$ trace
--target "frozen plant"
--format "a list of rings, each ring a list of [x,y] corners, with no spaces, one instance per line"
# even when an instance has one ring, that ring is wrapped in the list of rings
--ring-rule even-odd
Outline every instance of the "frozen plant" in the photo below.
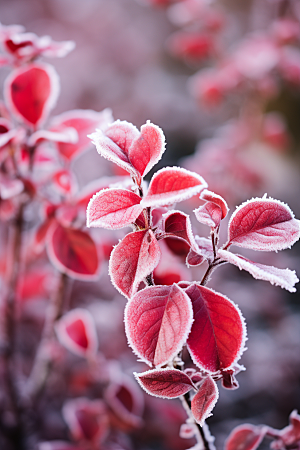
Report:
[[[202,177],[195,173],[178,167],[166,167],[156,172],[147,187],[143,178],[160,159],[165,149],[165,138],[161,129],[149,121],[139,130],[127,121],[116,121],[103,130],[98,130],[90,136],[99,154],[127,171],[132,179],[123,187],[103,189],[92,197],[87,208],[87,226],[114,229],[130,226],[134,229],[113,248],[109,262],[109,271],[112,283],[128,300],[125,310],[125,329],[129,345],[140,360],[149,365],[151,370],[134,375],[144,390],[151,395],[164,398],[180,398],[189,417],[180,432],[181,437],[196,437],[197,443],[194,449],[213,449],[213,440],[205,423],[216,404],[219,395],[216,381],[220,380],[225,389],[235,389],[239,386],[235,376],[244,368],[237,363],[245,349],[246,327],[244,319],[238,307],[224,295],[206,287],[212,273],[219,265],[230,263],[248,272],[255,278],[267,281],[295,293],[295,284],[299,281],[294,271],[259,264],[231,251],[232,246],[261,251],[279,251],[290,247],[300,238],[300,223],[286,204],[268,197],[254,198],[240,205],[231,216],[228,226],[228,239],[223,245],[219,245],[219,233],[222,221],[228,214],[228,205],[221,196],[207,189],[207,184]],[[169,238],[185,241],[189,248],[186,263],[188,267],[207,263],[207,269],[201,281],[188,282],[182,281],[168,285],[155,285],[153,275],[161,256],[159,241]],[[210,239],[194,236],[189,216],[179,210],[172,209],[173,205],[198,194],[203,204],[194,211],[197,221],[210,227]],[[185,345],[196,368],[185,368],[181,353]],[[256,448],[254,445],[246,447],[233,446],[235,437],[229,439],[227,450]],[[286,442],[282,437],[282,449]],[[256,428],[252,432],[256,438]]]

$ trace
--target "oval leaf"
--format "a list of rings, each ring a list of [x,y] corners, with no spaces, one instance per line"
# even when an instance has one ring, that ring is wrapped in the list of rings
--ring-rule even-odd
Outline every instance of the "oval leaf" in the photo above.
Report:
[[[203,178],[199,175],[182,168],[174,167],[166,167],[155,173],[150,183],[147,194],[142,201],[143,206],[161,206],[168,205],[188,199],[202,191],[207,185]]]
[[[213,409],[218,399],[219,394],[218,389],[216,384],[212,378],[208,376],[204,380],[195,396],[193,398],[191,404],[191,410],[196,422],[203,426],[206,419],[210,416]]]
[[[93,280],[98,278],[99,260],[96,245],[90,236],[85,232],[80,230],[64,227],[60,225],[54,226],[51,234],[49,235],[47,243],[47,249],[49,258],[53,265],[57,267],[60,272],[65,273],[72,278],[83,280]]]
[[[80,308],[76,308],[67,313],[56,323],[55,328],[58,338],[62,345],[75,354],[83,357],[92,356],[96,354],[98,346],[98,339],[94,321],[92,315],[87,310]]]
[[[268,266],[254,262],[240,255],[234,254],[225,250],[219,250],[217,255],[224,260],[239,267],[240,270],[245,270],[249,272],[253,277],[257,279],[269,281],[271,284],[279,286],[291,292],[296,292],[295,284],[299,282],[295,272],[288,269],[280,269],[272,266]]]
[[[259,446],[263,439],[265,434],[265,427],[259,427],[249,424],[244,424],[235,428],[230,434],[225,443],[225,450],[255,450]]]
[[[153,272],[159,261],[161,253],[157,240],[151,230],[143,230],[128,234],[113,250],[110,257],[109,266],[109,271],[113,285],[117,288],[119,292],[129,298],[133,296],[138,288],[141,281],[147,276]]]
[[[155,369],[140,374],[134,373],[134,375],[141,386],[148,394],[158,397],[165,398],[176,398],[189,392],[192,388],[196,389],[191,380],[185,373],[179,370],[173,369]]]
[[[224,296],[200,285],[192,284],[185,291],[192,301],[194,316],[194,320],[191,331],[187,342],[189,351],[193,360],[196,365],[205,370],[213,373],[223,369],[229,368],[233,363],[237,361],[243,352],[246,335],[244,320],[239,310],[236,305]]]
[[[192,322],[192,309],[190,299],[181,288],[174,284],[173,286],[154,286],[146,288],[136,294],[127,305],[125,311],[125,329],[129,344],[137,355],[145,361],[148,365],[161,366],[167,363],[174,358],[181,349],[186,340],[190,330]]]
[[[115,229],[121,228],[129,225],[135,222],[136,219],[142,211],[144,209],[140,205],[141,198],[133,192],[125,189],[104,189],[93,196],[89,203],[87,210],[87,227],[99,227]]]
[[[265,251],[275,251],[287,248],[294,244],[300,238],[300,230],[299,221],[295,219],[293,213],[287,205],[277,200],[262,198],[257,198],[247,202],[238,207],[232,216],[229,222],[229,243],[246,248]]]
[[[49,112],[54,106],[57,100],[59,92],[59,80],[57,74],[52,66],[44,64],[31,64],[24,67],[14,70],[6,80],[4,92],[7,104],[15,116],[20,120],[31,126],[36,127],[47,118]]]

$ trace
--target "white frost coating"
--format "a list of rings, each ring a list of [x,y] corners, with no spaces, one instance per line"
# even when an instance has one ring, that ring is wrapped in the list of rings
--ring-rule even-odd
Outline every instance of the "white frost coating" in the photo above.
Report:
[[[126,192],[126,189],[118,189],[108,188],[102,190],[95,194],[93,196],[90,200],[87,209],[87,227],[100,227],[108,229],[120,229],[124,227],[129,226],[133,223],[140,214],[144,208],[140,204],[136,203],[114,211],[113,210],[100,218],[96,219],[92,219],[91,209],[92,209],[95,202],[103,193],[107,193],[119,191]],[[132,192],[133,191],[128,191],[132,196],[136,196],[138,199],[138,196]],[[107,202],[111,204],[111,200],[108,196]]]
[[[155,165],[159,162],[162,157],[163,153],[165,152],[166,148],[165,136],[162,129],[158,126],[154,124],[149,120],[147,120],[145,125],[141,125],[141,133],[146,127],[150,125],[151,126],[156,130],[160,138],[161,147],[162,147],[160,154],[156,156],[157,157],[151,160],[151,157],[149,162],[144,170],[143,174],[141,174],[141,176],[145,176],[153,167]]]
[[[228,234],[230,237],[230,231],[233,220],[240,211],[246,206],[255,202],[271,202],[285,208],[291,216],[291,219],[265,228],[265,230],[272,229],[276,232],[276,230],[281,233],[283,241],[275,242],[280,236],[272,236],[264,235],[258,231],[256,232],[249,232],[245,233],[249,238],[249,243],[244,240],[243,242],[238,242],[239,237],[233,238],[232,241],[228,241],[228,243],[245,248],[249,248],[254,250],[275,251],[286,249],[291,247],[300,237],[300,221],[294,218],[294,213],[286,203],[272,198],[271,197],[267,198],[265,193],[263,198],[253,198],[242,203],[241,205],[237,206],[228,223]],[[284,242],[284,236],[286,239],[286,234],[289,230],[286,228],[290,226],[294,227],[295,236],[287,242]],[[262,239],[266,240],[263,243],[258,241]]]
[[[142,380],[144,375],[152,374],[156,373],[160,374],[163,372],[168,372],[172,371],[177,372],[179,371],[175,369],[165,368],[162,368],[158,369],[151,369],[142,373],[139,373],[133,372],[133,374],[142,389],[150,395],[156,397],[169,399],[172,398],[177,398],[184,394],[184,393],[174,396],[159,395],[154,393],[145,387],[145,385],[140,381]],[[183,372],[181,372],[182,377],[186,376],[187,380],[191,383],[184,383],[184,381],[178,381],[177,383],[185,384],[190,387],[189,388],[185,393],[190,391],[193,387],[196,391],[197,390],[196,386],[194,386],[192,382],[187,375]],[[176,383],[175,381],[174,384]]]
[[[147,293],[150,290],[155,290],[160,287],[161,288],[168,288],[169,290],[168,296],[170,294],[172,286],[161,286],[157,285],[145,288],[137,293],[132,297],[126,305],[124,312],[125,333],[127,338],[128,344],[132,349],[134,354],[138,357],[141,362],[144,362],[151,367],[153,367],[152,362],[148,360],[136,349],[135,345],[132,340],[129,332],[128,317],[128,310],[132,301],[134,300],[134,297],[139,295],[147,289]],[[172,355],[170,357],[168,361],[166,361],[159,365],[154,367],[159,368],[164,365],[171,361],[178,353],[186,342],[192,326],[193,320],[194,322],[192,304],[188,296],[179,286],[174,283],[173,285],[181,291],[184,295],[190,316],[190,319],[188,324],[187,329],[182,338],[178,343],[178,344]]]
[[[208,186],[204,179],[201,176],[194,172],[188,171],[187,169],[176,167],[166,167],[161,169],[154,174],[150,182],[148,192],[143,199],[141,203],[144,207],[148,207],[152,206],[156,207],[161,206],[171,205],[174,203],[180,202],[188,199],[199,193]],[[154,181],[162,174],[171,170],[175,176],[176,173],[182,174],[186,174],[188,176],[192,176],[199,181],[199,185],[174,191],[172,191],[156,194],[151,194],[151,189]]]
[[[198,246],[195,240],[195,238],[193,234],[191,223],[189,215],[186,214],[181,211],[177,210],[172,210],[162,215],[163,223],[163,230],[165,230],[165,223],[169,216],[174,215],[172,214],[178,213],[186,218],[186,229],[189,241],[188,243],[192,249],[196,252],[198,251]],[[176,235],[171,234],[173,233],[169,233],[165,233],[168,234],[172,237],[176,238]],[[177,238],[186,242],[187,242],[185,239],[178,237]]]
[[[98,347],[98,339],[96,331],[95,324],[93,317],[89,311],[85,309],[81,308],[77,308],[72,310],[67,313],[60,319],[56,322],[54,327],[58,338],[59,342],[70,351],[79,356],[85,357],[92,356],[96,355]],[[65,329],[74,322],[82,319],[83,322],[88,342],[88,347],[86,350],[76,343],[69,335]]]
[[[238,305],[231,300],[225,295],[218,292],[210,288],[204,287],[204,289],[207,289],[211,291],[217,295],[222,297],[228,301],[228,302],[234,306],[237,311],[241,321],[242,327],[242,340],[241,344],[240,349],[237,353],[236,357],[232,363],[229,367],[226,367],[226,370],[233,368],[241,357],[242,355],[247,349],[245,346],[245,344],[248,338],[247,337],[247,331],[246,322]],[[195,365],[201,369],[211,374],[215,373],[210,371],[206,368],[207,367],[202,366],[196,359],[190,350],[188,345],[187,345],[192,360]],[[197,284],[196,282],[190,284],[190,285]]]
[[[223,220],[226,216],[229,210],[227,203],[224,198],[217,194],[213,192],[206,189],[201,192],[200,197],[201,200],[209,201],[214,203],[220,207],[222,211],[222,218]]]
[[[5,101],[9,108],[15,116],[23,122],[26,122],[31,128],[34,125],[23,116],[14,105],[11,95],[11,91],[10,86],[14,79],[18,76],[28,71],[32,68],[38,68],[45,71],[49,77],[50,81],[51,88],[50,94],[44,105],[42,114],[35,126],[39,126],[48,118],[49,112],[53,109],[56,104],[60,91],[60,82],[59,77],[53,66],[45,63],[34,63],[14,70],[10,74],[6,79],[4,83],[4,97]]]
[[[218,250],[218,256],[228,262],[237,266],[241,270],[245,270],[249,272],[254,278],[262,280],[269,281],[273,285],[279,286],[291,292],[296,292],[295,284],[299,282],[299,280],[296,275],[295,271],[291,271],[290,269],[280,269],[272,266],[268,266],[257,263],[249,260],[239,255],[234,254],[225,250]]]

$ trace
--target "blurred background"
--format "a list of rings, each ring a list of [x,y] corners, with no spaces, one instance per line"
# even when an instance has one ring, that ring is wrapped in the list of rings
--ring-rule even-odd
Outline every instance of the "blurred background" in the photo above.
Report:
[[[139,127],[149,119],[164,130],[167,142],[167,151],[157,167],[179,164],[202,175],[210,183],[208,188],[225,197],[232,211],[244,200],[265,194],[289,204],[296,216],[300,218],[300,147],[300,24],[299,1],[267,0],[171,1],[97,0],[0,0],[0,20],[3,25],[19,24],[40,36],[49,34],[55,41],[74,40],[77,46],[66,58],[49,60],[57,70],[61,81],[61,92],[54,115],[73,109],[92,109],[98,111],[111,107],[115,119],[127,120]],[[240,362],[248,369],[238,375],[239,389],[232,392],[221,388],[220,398],[208,423],[220,449],[233,426],[247,422],[255,424],[265,423],[276,428],[287,426],[290,411],[300,408],[300,293],[291,294],[265,282],[254,280],[249,274],[225,265],[215,273],[209,286],[226,295],[240,307],[248,325],[247,349]],[[97,323],[101,352],[133,380],[132,372],[147,369],[142,363],[137,363],[127,346],[123,325],[123,311],[125,301],[110,284],[107,273],[107,262],[104,261],[100,281],[96,283],[73,282],[71,298],[72,307],[85,305],[92,311]],[[179,428],[184,416],[179,402],[156,399],[143,394],[145,405],[143,426],[137,427],[116,426],[122,436],[113,448],[179,450],[194,444],[179,438]],[[67,428],[59,412],[65,387],[70,382],[71,396],[85,396],[84,362],[68,355],[69,368],[53,375],[48,393],[41,404],[46,411],[42,426],[42,440],[67,439]],[[74,169],[81,185],[105,175],[119,173],[92,148],[75,160]],[[288,267],[300,274],[300,243],[291,250],[275,254],[243,252],[249,259],[283,268]],[[36,345],[30,331],[35,317],[42,313],[44,303],[35,298],[26,305],[28,345]],[[195,233],[206,237],[209,230],[194,222]],[[193,198],[182,207],[191,212],[198,204]],[[202,268],[193,269],[192,279],[200,279]],[[2,82],[9,70],[3,67],[0,72]],[[89,391],[89,396],[97,398],[97,391]],[[226,227],[223,223],[223,237],[225,241]]]

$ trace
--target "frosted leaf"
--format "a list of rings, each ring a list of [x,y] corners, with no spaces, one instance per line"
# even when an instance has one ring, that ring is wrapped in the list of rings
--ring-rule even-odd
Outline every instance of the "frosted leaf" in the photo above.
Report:
[[[191,410],[194,417],[197,422],[202,426],[203,426],[205,420],[210,416],[213,409],[218,399],[219,394],[217,386],[213,379],[209,376],[205,378],[196,394],[193,398],[191,404]]]
[[[179,370],[165,368],[167,369],[156,369],[141,373],[142,374],[134,373],[137,380],[141,386],[148,394],[159,397],[164,398],[176,398],[185,394],[193,388],[195,388],[190,378],[183,372]]]

